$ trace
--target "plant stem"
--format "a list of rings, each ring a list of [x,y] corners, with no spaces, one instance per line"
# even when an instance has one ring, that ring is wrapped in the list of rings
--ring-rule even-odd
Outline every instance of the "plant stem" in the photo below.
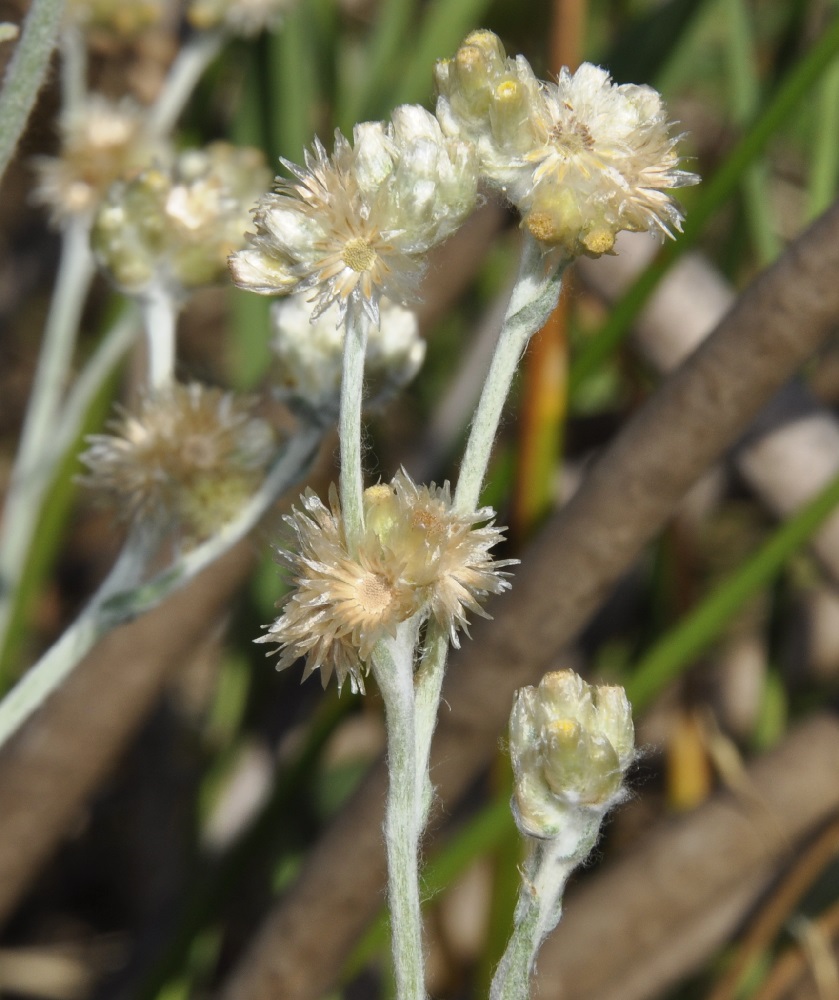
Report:
[[[540,945],[560,920],[565,886],[571,873],[586,857],[596,841],[603,814],[582,810],[569,811],[569,826],[557,839],[533,841],[530,854],[525,865],[516,909],[514,930],[492,982],[489,1000],[527,1000],[530,995],[530,979]]]
[[[12,473],[0,529],[0,650],[3,649],[25,563],[45,494],[51,481],[55,463],[48,460],[55,436],[60,427],[59,406],[75,348],[75,335],[93,271],[93,263],[88,247],[88,227],[86,219],[74,219],[64,232],[57,282],[47,319],[43,341],[23,428],[20,445]]]
[[[129,539],[112,571],[83,612],[61,637],[27,673],[0,703],[0,747],[13,735],[52,692],[56,690],[98,639],[112,628],[153,608],[176,589],[185,585],[247,534],[283,492],[304,475],[323,433],[308,426],[290,440],[262,485],[234,519],[222,527],[209,539],[179,559],[148,582],[138,583],[148,556],[159,537],[155,524],[137,531]]]
[[[384,701],[387,727],[389,780],[385,827],[393,956],[398,1000],[425,1000],[423,965],[421,913],[418,871],[419,843],[423,822],[423,811],[417,788],[413,668],[413,660],[419,622],[413,618],[400,626],[395,639],[380,643],[373,655],[373,671]]]
[[[433,796],[433,790],[429,775],[429,762],[432,737],[437,724],[441,694],[449,646],[449,634],[432,620],[427,625],[422,658],[415,679],[416,773],[417,794],[421,806],[422,826],[426,823]]]
[[[453,506],[456,512],[474,511],[479,503],[480,492],[503,408],[518,364],[531,336],[541,328],[555,307],[560,294],[562,277],[568,261],[561,259],[550,264],[538,243],[528,234],[524,233],[519,271],[496,348],[475,414],[461,465]]]
[[[341,460],[339,490],[347,541],[350,552],[354,552],[364,528],[363,499],[363,475],[361,457],[361,421],[364,367],[368,333],[368,321],[361,311],[350,308],[346,314],[340,405],[339,427]]]
[[[162,286],[153,287],[142,301],[142,313],[147,340],[148,358],[148,389],[155,392],[164,389],[173,381],[175,365],[175,335],[177,308],[172,296]]]
[[[150,133],[162,136],[169,135],[201,76],[220,50],[226,35],[221,30],[197,33],[180,50],[170,70],[157,101],[150,110],[147,122],[147,127]]]
[[[22,32],[4,78],[0,99],[0,180],[13,155],[34,106],[37,95],[46,77],[52,52],[55,47],[64,6],[63,0],[33,0],[23,26]]]

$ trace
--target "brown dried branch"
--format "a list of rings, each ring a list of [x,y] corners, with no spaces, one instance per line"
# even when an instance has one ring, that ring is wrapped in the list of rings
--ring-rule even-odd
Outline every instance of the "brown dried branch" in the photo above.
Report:
[[[587,621],[648,541],[660,530],[689,486],[735,441],[766,402],[827,337],[839,315],[839,205],[835,205],[750,286],[701,347],[664,385],[594,466],[574,498],[550,523],[526,555],[511,594],[493,605],[496,621],[476,625],[474,639],[453,660],[433,752],[432,775],[443,804],[456,800],[491,756],[506,722],[513,690],[538,679]],[[322,841],[313,849],[297,883],[268,920],[252,948],[228,981],[224,994],[230,1000],[317,1000],[336,980],[350,948],[379,906],[384,875],[380,839],[384,779],[382,767],[377,767]]]
[[[89,799],[153,706],[169,676],[200,646],[223,616],[233,594],[244,581],[253,564],[251,545],[243,541],[161,606],[142,617],[113,631],[81,662],[61,688],[0,754],[0,922],[7,918],[32,879],[72,825],[81,805]]]

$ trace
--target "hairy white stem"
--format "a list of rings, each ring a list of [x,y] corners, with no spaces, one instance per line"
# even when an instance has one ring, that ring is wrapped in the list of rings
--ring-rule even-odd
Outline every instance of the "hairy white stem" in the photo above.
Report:
[[[416,779],[417,792],[422,810],[422,827],[426,823],[433,796],[433,791],[429,775],[429,762],[432,737],[437,724],[442,687],[449,646],[449,633],[432,620],[427,623],[423,654],[415,677],[416,731]]]
[[[5,648],[5,641],[29,549],[36,527],[44,496],[52,479],[54,464],[44,460],[51,451],[54,438],[62,423],[59,414],[61,397],[65,387],[75,347],[77,329],[93,271],[93,264],[88,245],[88,221],[80,218],[72,221],[64,232],[56,288],[51,303],[35,376],[25,417],[21,440],[7,493],[0,532],[0,652]]]
[[[185,585],[247,534],[283,492],[304,475],[321,439],[321,431],[307,427],[289,441],[261,486],[235,517],[205,542],[181,557],[147,583],[139,582],[148,557],[153,551],[158,535],[153,524],[147,532],[140,529],[133,533],[109,576],[76,621],[27,673],[0,703],[0,747],[16,732],[52,692],[56,690],[98,639],[113,627],[153,608],[172,592]]]
[[[147,128],[151,133],[162,136],[170,133],[177,121],[201,76],[220,50],[225,38],[224,32],[219,31],[197,33],[180,50],[170,70],[157,101],[150,110],[147,122]]]
[[[394,968],[397,987],[397,1000],[425,1000],[421,912],[418,871],[420,838],[424,819],[423,808],[416,781],[416,740],[414,702],[413,662],[418,630],[417,618],[400,625],[395,639],[380,642],[373,655],[373,672],[383,697],[386,712],[389,784],[385,824],[385,836],[388,865],[388,889]]]
[[[361,422],[364,368],[368,334],[368,319],[361,311],[350,308],[347,312],[344,330],[344,343],[339,425],[341,466],[340,470],[339,491],[347,541],[351,553],[355,552],[358,540],[364,530],[363,495],[363,473],[361,455]]]
[[[518,277],[513,290],[497,345],[474,417],[460,469],[454,500],[454,510],[460,512],[476,510],[501,415],[516,369],[529,340],[543,325],[555,307],[559,298],[563,272],[569,261],[551,258],[544,254],[539,244],[529,234],[524,233]]]
[[[596,842],[603,816],[603,812],[582,809],[569,812],[569,822],[562,834],[554,839],[532,841],[531,853],[524,867],[514,921],[514,930],[492,982],[489,1000],[528,1000],[530,993],[530,981],[539,947],[560,920],[565,886],[570,875],[585,859]]]
[[[177,315],[177,305],[170,293],[160,285],[156,285],[144,296],[141,303],[148,350],[148,387],[151,392],[165,389],[174,379],[176,348],[175,338]]]

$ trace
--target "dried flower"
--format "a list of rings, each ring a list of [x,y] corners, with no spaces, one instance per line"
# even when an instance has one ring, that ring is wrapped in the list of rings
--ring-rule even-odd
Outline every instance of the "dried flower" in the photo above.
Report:
[[[634,757],[634,730],[630,706],[622,687],[590,686],[571,670],[545,674],[538,687],[527,687],[517,691],[510,720],[510,749],[515,779],[513,810],[517,824],[524,835],[540,838],[555,838],[568,823],[568,811],[582,809],[604,812],[621,799],[624,776]]]
[[[454,513],[447,486],[418,487],[401,471],[390,485],[380,484],[364,491],[365,528],[352,555],[349,550],[337,494],[331,490],[329,509],[311,492],[302,497],[303,508],[285,518],[296,536],[296,551],[279,550],[280,559],[290,567],[292,589],[278,618],[258,641],[278,643],[281,648],[278,670],[289,666],[302,656],[308,658],[304,678],[319,669],[324,687],[334,671],[340,689],[348,676],[353,690],[364,690],[364,680],[375,645],[388,636],[394,636],[399,624],[417,615],[433,618],[457,640],[457,629],[466,627],[466,610],[484,614],[478,602],[488,593],[498,593],[510,587],[501,569],[511,561],[492,561],[488,549],[503,537],[501,530],[490,525],[478,529],[474,526],[493,517],[489,508],[468,515]]]
[[[313,305],[304,293],[289,296],[273,304],[271,314],[274,337],[271,345],[278,361],[275,385],[276,394],[305,419],[320,425],[332,425],[338,418],[344,332],[340,325],[337,307],[333,306],[312,320]],[[365,362],[365,385],[366,405],[372,406],[384,404],[416,375],[425,355],[425,341],[420,337],[416,314],[383,298],[380,304],[380,327],[370,329]]]
[[[490,31],[478,31],[469,36],[453,59],[437,63],[436,78],[439,95],[436,113],[446,134],[471,140],[476,145],[482,174],[509,197],[522,213],[523,223],[536,239],[571,256],[583,254],[596,257],[611,250],[619,230],[646,231],[670,236],[681,228],[682,214],[667,190],[697,183],[698,177],[679,168],[678,136],[673,136],[660,95],[648,86],[614,85],[606,71],[585,62],[574,74],[564,67],[556,83],[538,81],[525,58],[508,59],[500,42]]]
[[[184,290],[217,281],[225,274],[228,254],[244,243],[244,232],[249,220],[247,207],[269,177],[261,152],[251,148],[238,148],[219,142],[204,149],[181,152],[170,171],[154,166],[131,180],[118,182],[111,187],[94,221],[92,241],[97,260],[121,290],[138,296],[159,283],[177,298]]]
[[[109,425],[110,434],[91,435],[81,460],[88,469],[83,482],[111,502],[126,520],[156,517],[166,519],[194,538],[206,538],[233,517],[258,486],[275,448],[273,432],[264,421],[252,415],[252,401],[195,383],[185,385],[175,384],[143,400],[136,415],[124,412]]]
[[[317,139],[302,168],[283,160],[297,181],[278,179],[276,191],[262,197],[255,211],[256,237],[251,237],[249,247],[231,257],[230,267],[237,285],[261,294],[282,294],[311,290],[317,316],[335,303],[342,321],[349,307],[365,312],[373,323],[378,323],[380,298],[404,304],[414,300],[424,268],[424,254],[454,231],[475,205],[476,181],[471,151],[467,145],[444,137],[434,117],[418,106],[397,107],[391,123],[366,123],[355,126],[352,145],[337,131],[332,158]]]
[[[187,20],[198,30],[207,30],[222,28],[233,34],[249,37],[257,34],[264,30],[272,30],[278,27],[284,14],[293,6],[295,0],[191,0],[187,10]]]
[[[36,201],[49,207],[54,223],[60,224],[73,217],[90,213],[95,210],[110,185],[120,177],[131,178],[154,160],[163,163],[169,159],[168,147],[160,140],[149,138],[144,129],[145,116],[142,109],[127,99],[114,103],[99,95],[91,95],[81,106],[61,119],[61,151],[58,157],[35,157],[33,162],[38,175],[38,183],[33,196]]]

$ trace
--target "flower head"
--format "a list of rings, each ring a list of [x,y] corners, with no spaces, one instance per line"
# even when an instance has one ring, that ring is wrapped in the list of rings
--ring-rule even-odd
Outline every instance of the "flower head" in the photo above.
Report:
[[[401,471],[390,484],[380,484],[365,491],[363,501],[366,527],[351,554],[336,493],[331,491],[329,509],[311,492],[302,497],[303,510],[295,510],[286,519],[296,538],[295,551],[279,550],[280,558],[289,566],[292,589],[278,618],[258,641],[279,643],[281,649],[278,669],[286,668],[302,656],[308,659],[304,678],[319,669],[324,687],[334,671],[340,688],[348,676],[353,690],[363,690],[363,680],[377,642],[396,633],[399,624],[417,615],[437,621],[456,641],[458,628],[466,628],[466,610],[483,614],[479,601],[489,593],[499,593],[510,586],[501,570],[510,561],[492,561],[488,549],[503,537],[500,528],[474,526],[493,517],[489,508],[466,515],[453,512],[448,487],[418,487]]]
[[[272,304],[271,317],[274,334],[272,348],[277,361],[275,380],[275,393],[305,419],[320,425],[332,425],[338,418],[344,332],[338,321],[337,307],[333,306],[313,320],[313,306],[304,293],[286,297]],[[365,362],[365,391],[367,406],[381,405],[393,396],[416,375],[425,355],[425,343],[419,334],[416,314],[383,298],[380,304],[380,327],[370,329]]]
[[[614,84],[606,71],[585,62],[574,74],[564,67],[556,83],[539,81],[525,58],[508,59],[499,41],[491,32],[482,31],[471,34],[453,59],[438,63],[436,77],[439,95],[437,113],[445,134],[467,138],[476,144],[483,176],[503,191],[522,213],[523,225],[546,246],[561,248],[565,254],[597,256],[611,250],[619,230],[646,231],[672,236],[681,226],[682,214],[667,190],[696,183],[696,176],[679,168],[678,136],[673,136],[660,95],[650,87]]]
[[[151,27],[161,23],[166,12],[164,0],[132,0],[128,3],[123,0],[68,0],[66,8],[67,16],[75,23],[86,29],[94,29],[103,30],[125,38],[132,37]]]
[[[278,179],[275,191],[262,197],[255,210],[256,233],[247,248],[233,255],[230,265],[236,285],[258,293],[272,295],[311,290],[315,318],[335,303],[341,320],[349,309],[364,311],[374,324],[378,323],[380,298],[404,304],[414,300],[424,267],[423,256],[430,248],[450,235],[473,208],[476,195],[476,177],[469,145],[444,137],[434,117],[419,107],[405,106],[396,109],[391,123],[370,122],[355,126],[352,144],[338,131],[331,158],[317,139],[302,168],[283,160],[295,180]]]
[[[84,482],[112,503],[127,520],[155,517],[166,518],[194,538],[204,538],[233,517],[258,486],[274,450],[274,436],[267,423],[253,416],[251,401],[238,399],[229,393],[194,383],[187,385],[176,384],[143,400],[137,414],[123,413],[109,425],[110,433],[89,436],[87,450],[81,457],[87,471]]]
[[[522,834],[540,838],[556,837],[566,823],[569,809],[589,809],[604,812],[621,799],[624,775],[634,757],[634,730],[630,706],[622,687],[590,686],[571,670],[545,674],[538,687],[527,687],[517,691],[510,720],[510,749],[515,779],[513,812]]]
[[[120,177],[131,178],[154,160],[165,163],[169,157],[168,148],[159,140],[150,138],[144,128],[144,115],[141,108],[127,99],[114,103],[99,95],[92,95],[81,106],[63,117],[60,124],[61,138],[61,151],[58,157],[38,157],[33,160],[39,181],[34,193],[35,200],[49,207],[55,223],[59,224],[72,217],[90,213],[96,208],[110,185]]]
[[[295,0],[191,0],[187,9],[187,20],[198,30],[208,30],[222,28],[233,34],[247,37],[256,35],[262,31],[275,29],[281,23],[283,15],[293,6]]]
[[[226,272],[227,256],[244,242],[244,231],[248,223],[247,205],[268,179],[262,153],[252,148],[238,148],[219,142],[201,150],[189,150],[180,154],[170,170],[152,166],[133,179],[113,184],[95,218],[92,239],[96,258],[118,287],[128,294],[139,295],[158,282],[177,297],[183,290],[218,281]]]

